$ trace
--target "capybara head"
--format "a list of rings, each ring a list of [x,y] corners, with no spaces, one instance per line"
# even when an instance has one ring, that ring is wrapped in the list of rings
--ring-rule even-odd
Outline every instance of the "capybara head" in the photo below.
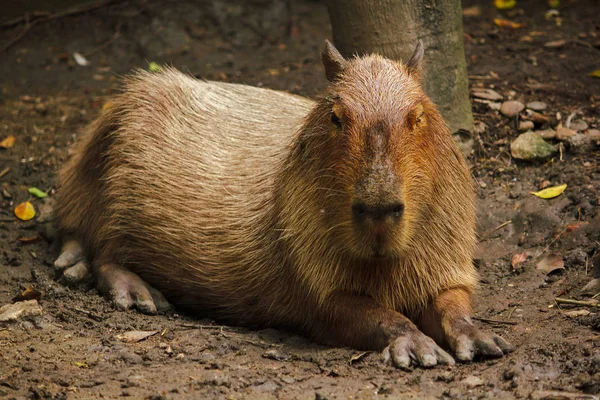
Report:
[[[399,257],[410,248],[413,240],[433,195],[433,179],[432,164],[437,163],[434,145],[434,136],[446,133],[447,129],[435,106],[421,89],[420,81],[423,47],[420,41],[409,63],[404,64],[375,55],[345,59],[328,41],[321,56],[330,85],[313,118],[320,129],[312,131],[306,145],[313,147],[308,153],[320,169],[317,175],[319,199],[329,230],[353,257],[368,259],[386,259]]]

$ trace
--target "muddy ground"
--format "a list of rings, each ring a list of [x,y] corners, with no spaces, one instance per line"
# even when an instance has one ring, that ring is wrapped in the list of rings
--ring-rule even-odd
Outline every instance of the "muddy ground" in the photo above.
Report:
[[[0,398],[285,398],[320,399],[351,398],[582,398],[600,393],[600,318],[588,307],[574,308],[593,312],[583,316],[569,316],[570,306],[555,304],[555,297],[589,300],[580,290],[593,277],[593,256],[598,253],[600,237],[600,177],[598,145],[561,145],[561,153],[548,162],[525,163],[510,158],[509,143],[519,135],[516,118],[507,118],[480,101],[472,102],[479,129],[470,159],[478,188],[480,245],[476,261],[481,277],[481,289],[474,306],[480,324],[514,342],[515,353],[500,359],[427,370],[402,371],[381,363],[378,354],[317,346],[297,336],[274,330],[251,331],[179,314],[150,316],[116,310],[89,287],[68,288],[61,284],[52,265],[56,250],[47,221],[49,200],[33,200],[27,189],[33,185],[43,190],[55,188],[55,172],[69,155],[69,147],[117,87],[118,77],[136,67],[148,68],[148,61],[171,64],[200,78],[248,83],[315,97],[326,84],[318,58],[323,39],[332,37],[326,11],[321,3],[307,0],[294,2],[291,15],[280,2],[266,0],[243,2],[203,1],[199,2],[130,1],[84,13],[36,23],[0,57],[0,140],[13,134],[17,141],[11,149],[0,149],[0,181],[4,193],[0,198],[0,305],[9,304],[12,298],[31,286],[42,292],[43,316],[0,325]],[[589,129],[600,128],[600,79],[588,75],[600,67],[600,3],[594,0],[564,1],[557,16],[547,18],[545,1],[522,2],[517,9],[499,14],[490,2],[464,1],[464,8],[479,5],[479,15],[464,17],[465,47],[471,86],[491,87],[507,99],[546,102],[548,122],[535,129],[554,128],[560,123],[585,121]],[[28,223],[15,219],[13,207],[30,198],[40,215]],[[540,257],[555,253],[565,267],[548,275],[535,268]],[[529,195],[533,190],[568,183],[566,193],[549,201]],[[159,331],[137,344],[124,342],[118,336],[132,330]],[[0,47],[20,35],[26,24],[0,29]],[[518,29],[495,27],[495,16],[526,24]],[[91,64],[85,67],[75,63],[73,52],[82,53]],[[527,253],[527,261],[511,266],[513,255]],[[580,397],[562,397],[548,392],[580,393]]]

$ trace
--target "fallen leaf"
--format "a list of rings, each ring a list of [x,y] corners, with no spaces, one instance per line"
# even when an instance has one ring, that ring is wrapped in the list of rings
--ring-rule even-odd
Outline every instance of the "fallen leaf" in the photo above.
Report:
[[[527,253],[517,253],[513,255],[511,263],[511,265],[514,269],[518,264],[525,262],[528,256]]]
[[[32,219],[35,215],[35,210],[32,204],[28,201],[27,201],[20,204],[14,209],[14,213],[17,217],[18,218],[24,221],[27,221]]]
[[[539,258],[536,265],[536,269],[548,275],[559,271],[564,270],[564,262],[561,256],[555,253],[549,253]]]
[[[83,66],[89,66],[90,64],[90,63],[84,56],[77,52],[73,52],[73,57],[78,65]]]
[[[464,8],[462,12],[464,17],[477,17],[481,15],[481,10],[480,6],[475,5],[477,6],[467,7],[469,8]]]
[[[40,239],[40,237],[38,236],[32,236],[30,237],[19,237],[17,240],[21,243],[31,243],[36,241]]]
[[[587,221],[578,221],[567,225],[566,230],[568,232],[572,232],[586,225],[587,225]]]
[[[530,192],[531,194],[543,199],[551,199],[557,197],[564,192],[567,187],[567,184],[562,184],[564,185],[555,186],[547,188],[537,192]]]
[[[560,7],[560,0],[548,0],[548,5],[552,8],[556,8]]]
[[[566,44],[566,40],[558,40],[554,41],[546,42],[544,45],[545,48],[559,48],[563,47]]]
[[[116,336],[116,338],[122,341],[130,343],[138,342],[143,340],[158,333],[160,331],[129,331],[122,334]]]
[[[41,199],[42,198],[48,197],[48,194],[45,192],[41,190],[36,187],[30,187],[28,190],[29,193],[34,196]]]
[[[85,362],[80,362],[76,361],[75,360],[74,365],[80,368],[85,368],[85,369],[89,368],[88,364]]]
[[[350,361],[349,363],[351,364],[355,362],[359,361],[365,357],[365,356],[370,353],[367,350],[366,352],[362,352],[354,354],[351,356]]]
[[[13,147],[14,144],[16,140],[15,136],[11,135],[10,135],[4,139],[0,142],[0,147],[8,149],[9,148]]]
[[[511,9],[515,7],[517,3],[516,0],[494,0],[494,4],[497,9],[500,10],[504,10]]]
[[[503,19],[496,19],[498,18],[494,19],[494,23],[499,27],[504,28],[518,29],[524,26],[523,24],[517,23],[509,20]]]
[[[154,62],[150,62],[148,65],[148,70],[151,72],[157,73],[162,71],[162,68],[158,63]]]
[[[18,295],[14,297],[11,299],[12,303],[20,302],[30,300],[38,300],[42,297],[43,293],[37,290],[30,287],[28,287],[28,288]]]
[[[593,77],[600,78],[600,69],[599,69],[597,70],[596,70],[590,73],[589,75]]]

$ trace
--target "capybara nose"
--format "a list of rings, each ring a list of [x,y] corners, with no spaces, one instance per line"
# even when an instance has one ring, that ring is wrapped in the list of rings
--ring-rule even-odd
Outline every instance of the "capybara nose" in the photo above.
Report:
[[[354,218],[359,222],[369,219],[376,220],[385,220],[389,218],[393,221],[398,222],[404,211],[404,205],[399,202],[395,202],[384,204],[369,205],[360,201],[355,201],[352,206],[352,213]]]

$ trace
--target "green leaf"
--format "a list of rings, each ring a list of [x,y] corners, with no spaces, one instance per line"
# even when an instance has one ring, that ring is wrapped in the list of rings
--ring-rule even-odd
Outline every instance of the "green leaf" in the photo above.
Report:
[[[151,72],[155,72],[154,73],[162,71],[162,68],[158,63],[154,62],[150,62],[148,66],[148,70]]]
[[[42,198],[48,197],[48,194],[45,192],[41,190],[36,187],[30,187],[28,190],[29,193],[34,196],[41,199]]]

